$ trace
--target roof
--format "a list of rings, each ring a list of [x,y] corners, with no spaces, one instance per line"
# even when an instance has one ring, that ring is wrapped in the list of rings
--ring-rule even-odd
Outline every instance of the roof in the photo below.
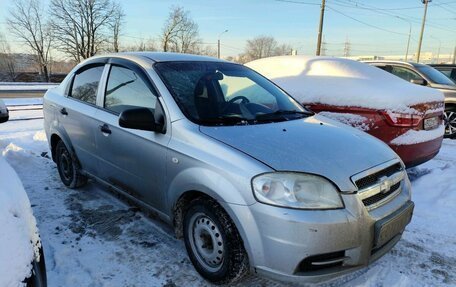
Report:
[[[445,67],[452,68],[456,68],[456,64],[430,64],[430,66],[435,67]]]
[[[161,52],[126,52],[122,53],[115,54],[113,55],[121,56],[122,54],[127,55],[138,56],[145,57],[156,62],[179,61],[200,61],[223,62],[228,62],[224,60],[212,57],[181,53]]]
[[[414,62],[397,61],[393,60],[369,60],[367,61],[362,61],[363,63],[376,64],[376,63],[383,64],[398,64],[405,65],[413,67],[413,66],[422,65]]]

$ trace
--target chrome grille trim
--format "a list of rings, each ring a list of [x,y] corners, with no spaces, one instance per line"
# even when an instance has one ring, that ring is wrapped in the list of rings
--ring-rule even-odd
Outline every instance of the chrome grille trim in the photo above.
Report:
[[[382,192],[389,191],[391,187],[397,183],[402,181],[404,179],[405,175],[404,176],[404,171],[400,171],[388,177],[381,177],[377,183],[362,190],[359,190],[358,193],[361,200],[368,198],[374,195]]]
[[[376,179],[374,183],[362,189],[358,189],[357,193],[360,200],[365,206],[367,210],[371,210],[376,208],[386,203],[394,198],[401,193],[403,186],[403,181],[405,177],[405,170],[401,164],[400,170],[388,176],[384,175]],[[370,176],[371,177],[376,174],[382,174],[382,171],[390,169],[394,166],[400,164],[399,160],[391,160],[375,167],[357,174],[351,177],[351,179],[356,186],[356,182],[357,182]],[[380,193],[387,193],[390,192],[392,193],[383,198],[376,202],[367,205],[368,199]],[[392,192],[391,189],[393,187],[398,184],[400,184],[398,188]]]

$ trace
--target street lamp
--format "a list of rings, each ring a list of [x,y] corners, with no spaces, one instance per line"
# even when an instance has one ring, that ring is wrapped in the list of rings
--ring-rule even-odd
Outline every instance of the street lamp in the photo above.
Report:
[[[220,39],[221,35],[229,31],[227,29],[225,30],[218,35],[217,47],[218,47],[217,52],[217,56],[220,60]]]
[[[409,31],[407,45],[405,59],[406,62],[408,59],[409,49],[411,37],[412,25],[412,23],[406,19],[402,17],[398,16],[395,17],[406,22],[409,24]]]
[[[438,41],[439,43],[439,45],[437,55],[437,60],[436,64],[440,63],[439,62],[440,57],[441,45],[442,44],[441,40],[433,36],[429,36],[432,38]]]

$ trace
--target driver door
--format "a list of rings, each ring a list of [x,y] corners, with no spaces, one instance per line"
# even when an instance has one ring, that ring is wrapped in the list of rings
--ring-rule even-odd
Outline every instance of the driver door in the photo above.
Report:
[[[161,107],[155,90],[142,70],[133,63],[123,64],[112,63],[109,67],[109,73],[107,77],[103,100],[97,104],[103,107],[97,112],[98,128],[96,133],[99,159],[99,171],[102,179],[142,201],[159,210],[163,210],[165,198],[164,194],[165,168],[167,148],[170,138],[170,134],[124,128],[119,126],[119,116],[122,111],[133,108],[146,107],[154,111]]]

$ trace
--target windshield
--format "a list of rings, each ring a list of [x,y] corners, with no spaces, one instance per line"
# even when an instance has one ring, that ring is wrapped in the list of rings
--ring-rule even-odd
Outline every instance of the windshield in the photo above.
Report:
[[[454,87],[455,83],[442,73],[439,71],[429,66],[418,66],[417,69],[422,73],[426,75],[430,80],[436,84],[445,85],[450,85]]]
[[[293,99],[265,78],[253,71],[241,65],[229,63],[211,62],[163,62],[155,64],[155,68],[185,115],[192,121],[202,125],[221,125],[256,124],[268,122],[283,121],[305,117],[311,114]]]

